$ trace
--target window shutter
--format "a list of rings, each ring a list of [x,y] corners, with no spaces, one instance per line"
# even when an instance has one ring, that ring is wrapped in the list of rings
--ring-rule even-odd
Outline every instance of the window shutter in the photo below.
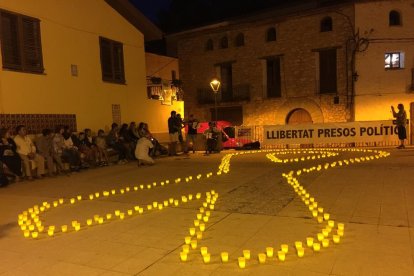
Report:
[[[109,41],[105,39],[101,38],[100,40],[101,62],[102,72],[102,76],[103,80],[107,80],[111,81],[113,73],[112,72],[112,60],[111,45]]]
[[[332,49],[328,50],[324,50],[319,52],[320,79],[320,93],[333,93],[337,91],[337,66],[336,53],[336,49]]]
[[[124,82],[124,73],[123,54],[123,49],[122,44],[117,43],[113,43],[113,48],[114,68],[114,81],[120,82]]]
[[[22,34],[23,39],[22,48],[24,60],[23,67],[25,71],[43,72],[42,56],[40,38],[40,30],[39,21],[28,18],[22,17]]]
[[[21,69],[21,63],[18,30],[18,17],[12,14],[1,12],[1,43],[2,49],[3,67],[10,69]]]

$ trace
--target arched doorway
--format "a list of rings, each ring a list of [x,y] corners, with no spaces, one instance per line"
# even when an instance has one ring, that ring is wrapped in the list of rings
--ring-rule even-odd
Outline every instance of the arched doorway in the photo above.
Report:
[[[310,114],[307,110],[300,108],[296,108],[298,109],[295,109],[290,112],[289,113],[286,118],[286,124],[292,125],[293,124],[301,124],[314,123]]]

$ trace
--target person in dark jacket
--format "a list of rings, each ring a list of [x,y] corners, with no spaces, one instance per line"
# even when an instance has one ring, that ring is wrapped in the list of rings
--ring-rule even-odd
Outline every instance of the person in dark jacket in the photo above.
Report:
[[[3,127],[0,131],[0,161],[1,169],[3,172],[3,178],[9,171],[15,177],[16,181],[19,181],[22,174],[22,164],[21,159],[19,155],[16,151],[16,145],[12,138],[11,140],[10,130]]]

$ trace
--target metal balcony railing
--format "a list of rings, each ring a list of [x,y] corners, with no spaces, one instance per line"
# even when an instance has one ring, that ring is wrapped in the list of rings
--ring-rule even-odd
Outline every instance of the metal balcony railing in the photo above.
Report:
[[[250,101],[250,85],[246,84],[241,85],[237,85],[233,86],[231,91],[227,91],[220,89],[217,95],[217,102],[233,102],[246,101]],[[214,93],[211,88],[198,88],[197,91],[197,100],[199,104],[214,104]]]

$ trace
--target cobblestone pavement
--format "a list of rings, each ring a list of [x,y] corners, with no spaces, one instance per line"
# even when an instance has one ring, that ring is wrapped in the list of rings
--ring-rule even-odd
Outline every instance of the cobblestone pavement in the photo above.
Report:
[[[321,228],[308,208],[282,176],[283,173],[335,161],[363,156],[366,153],[348,152],[322,160],[306,160],[302,162],[276,163],[270,162],[265,153],[239,155],[232,158],[229,173],[215,176],[221,158],[232,151],[208,156],[197,153],[187,158],[183,157],[158,159],[156,166],[139,168],[133,163],[89,170],[81,173],[29,182],[16,183],[0,190],[0,275],[234,275],[239,274],[272,275],[414,275],[414,149],[401,150],[389,149],[390,157],[307,173],[298,177],[300,183],[330,215],[332,219],[345,224],[345,234],[339,243],[316,252],[305,246],[305,257],[296,257],[295,241],[306,243],[306,237],[316,237]],[[81,194],[83,200],[53,208],[40,217],[44,226],[70,224],[74,220],[80,221],[82,226],[79,232],[61,233],[57,231],[53,238],[42,232],[38,239],[25,238],[17,222],[19,214],[31,207],[63,198],[67,202]],[[215,190],[219,196],[197,248],[189,252],[187,262],[180,262],[180,252],[204,198],[204,192]],[[181,200],[182,195],[202,193],[202,198],[158,211],[147,211],[147,205],[173,198]],[[138,205],[145,209],[142,215],[135,214],[123,219],[115,218],[114,210],[132,210]],[[266,264],[259,264],[256,256],[270,246],[275,248],[275,256],[267,259]],[[237,259],[245,248],[251,250],[251,258],[243,270],[238,267]],[[103,217],[110,212],[114,218],[86,227],[86,220],[97,214]],[[276,256],[281,244],[290,245],[285,261],[281,263]],[[211,255],[211,262],[205,265],[199,250],[201,246],[207,247]],[[126,193],[126,187],[148,185],[157,182],[157,187]],[[229,263],[223,264],[219,258],[222,251],[229,252]],[[311,154],[275,155],[281,158],[295,158]],[[104,197],[102,191],[110,191],[117,189],[117,195]],[[88,201],[88,195],[101,192],[100,198]],[[163,187],[159,186],[168,179],[171,183]],[[187,183],[184,179],[190,175],[194,178]],[[175,178],[182,178],[180,183],[174,184]],[[195,179],[198,174],[204,176],[199,181]],[[213,177],[204,178],[212,171]]]

